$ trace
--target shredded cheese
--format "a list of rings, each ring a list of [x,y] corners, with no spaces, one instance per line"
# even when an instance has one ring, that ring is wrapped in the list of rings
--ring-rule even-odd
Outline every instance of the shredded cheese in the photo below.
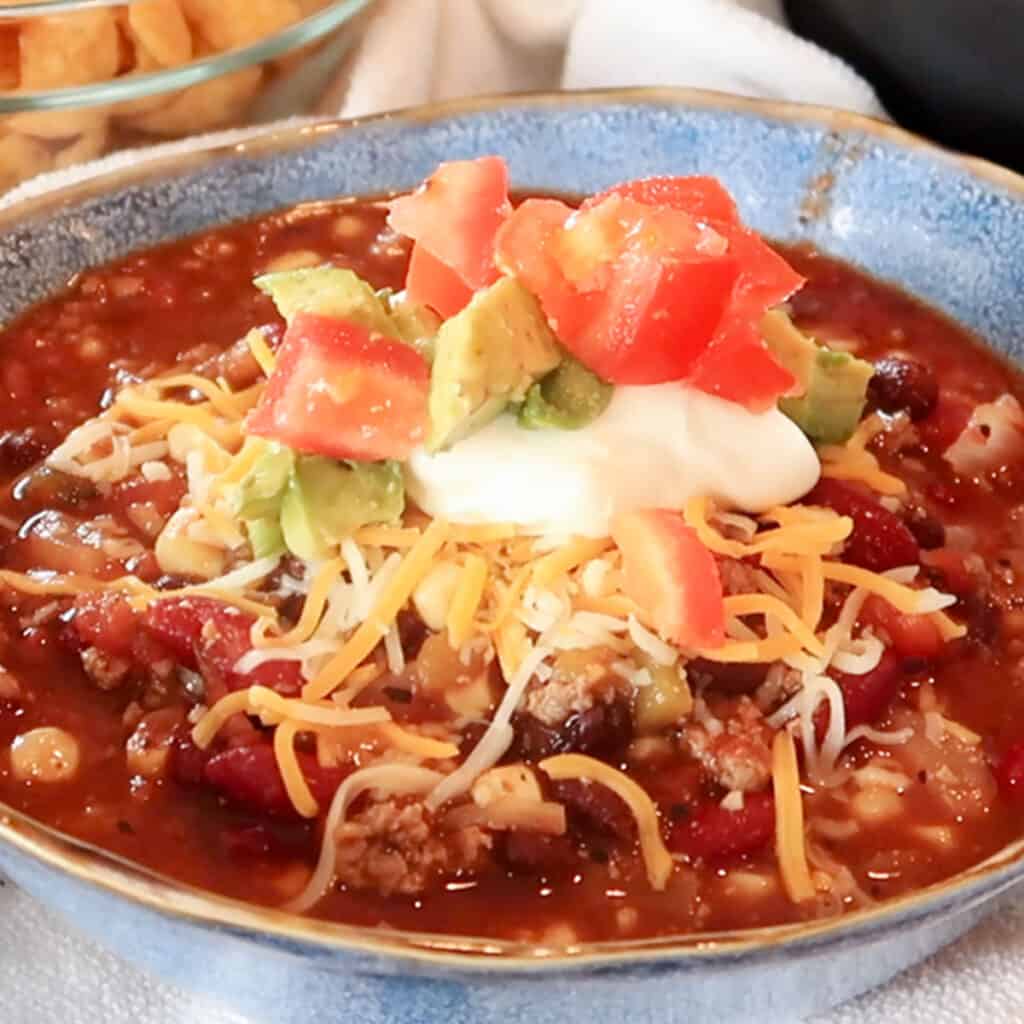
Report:
[[[168,389],[186,388],[200,393],[207,399],[216,412],[228,419],[241,419],[246,411],[235,394],[226,390],[210,379],[193,373],[182,373],[166,377],[152,379],[144,386],[148,390],[160,391]]]
[[[531,579],[533,585],[540,588],[546,588],[556,581],[566,576],[573,569],[605,552],[612,545],[609,538],[584,538],[580,537],[571,541],[563,547],[545,556],[534,563]]]
[[[346,642],[343,648],[303,689],[303,699],[317,700],[327,696],[369,655],[382,639],[391,622],[410,597],[416,586],[430,569],[433,559],[446,540],[449,527],[444,520],[435,518],[410,550],[382,594],[378,598],[370,614]]]
[[[378,726],[378,731],[384,739],[396,749],[424,759],[433,759],[444,760],[458,756],[459,749],[455,744],[431,738],[409,731],[394,723],[388,722]]]
[[[318,804],[310,789],[300,766],[295,749],[295,741],[298,725],[293,721],[284,721],[276,727],[273,739],[273,750],[286,792],[295,809],[300,816],[307,818],[315,818],[319,810]]]
[[[302,644],[311,638],[324,613],[331,589],[339,579],[345,564],[343,559],[333,559],[323,564],[318,572],[305,600],[300,617],[292,629],[279,636],[269,636],[262,634],[253,637],[255,647],[288,647]]]
[[[803,648],[818,657],[824,653],[823,644],[801,618],[787,604],[775,597],[767,594],[745,594],[726,597],[724,603],[726,614],[737,616],[757,614],[776,618],[800,644]]]
[[[757,641],[739,641],[725,644],[719,647],[700,649],[699,656],[707,660],[725,663],[745,663],[770,662],[782,659],[800,651],[802,647],[800,640],[791,634],[781,634]]]
[[[603,785],[614,793],[628,806],[636,821],[641,850],[651,888],[659,891],[664,890],[673,870],[674,862],[662,839],[657,812],[654,803],[644,789],[622,772],[589,756],[578,754],[564,754],[544,759],[538,767],[553,780],[577,779]]]
[[[252,328],[245,337],[246,343],[254,359],[266,377],[270,377],[276,369],[276,356],[269,346],[263,331],[259,328]]]
[[[458,579],[446,620],[446,627],[450,646],[457,651],[468,640],[477,611],[483,598],[488,576],[488,563],[482,556],[471,553],[467,557]]]
[[[777,855],[784,888],[792,902],[799,903],[813,898],[814,889],[809,870],[805,845],[803,808],[795,746],[789,731],[782,730],[775,735],[772,752],[772,772],[774,789]]]

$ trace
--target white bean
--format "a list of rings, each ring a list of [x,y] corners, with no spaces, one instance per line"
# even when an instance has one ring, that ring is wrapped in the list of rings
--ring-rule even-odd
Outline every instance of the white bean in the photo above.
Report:
[[[12,769],[16,778],[22,781],[35,781],[47,783],[71,781],[77,773],[80,760],[79,744],[71,734],[57,727],[39,727],[16,737],[10,747]]]

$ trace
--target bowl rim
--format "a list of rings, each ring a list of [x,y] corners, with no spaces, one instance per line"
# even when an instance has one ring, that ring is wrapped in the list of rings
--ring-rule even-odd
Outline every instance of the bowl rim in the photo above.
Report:
[[[0,843],[52,869],[149,910],[197,926],[212,926],[239,937],[272,941],[285,951],[379,956],[395,962],[474,973],[508,974],[637,967],[695,967],[706,962],[770,959],[881,936],[927,917],[962,913],[1001,894],[1024,875],[1024,837],[1004,846],[990,857],[951,878],[878,905],[832,918],[773,927],[552,947],[531,943],[343,925],[230,899],[175,880],[65,834],[0,801]],[[248,158],[314,147],[321,137],[334,137],[370,124],[395,128],[509,109],[630,106],[675,107],[759,116],[772,120],[810,124],[836,132],[851,131],[950,163],[1024,203],[1024,176],[982,159],[953,152],[889,123],[859,114],[816,105],[770,101],[680,86],[506,94],[435,103],[353,119],[325,119],[297,126],[268,125],[240,143],[215,138],[190,151],[144,157],[126,167],[101,171],[38,195],[29,195],[0,210],[0,233],[50,210],[81,202],[109,191],[241,156]]]
[[[127,74],[100,82],[37,91],[0,91],[0,115],[74,108],[88,108],[119,103],[157,94],[173,92],[260,64],[320,39],[371,9],[379,0],[329,0],[324,7],[270,35],[242,47],[209,55],[179,66],[141,73]],[[127,6],[130,0],[99,0],[93,8]],[[35,9],[35,3],[26,12],[42,18],[55,12]],[[16,16],[6,12],[0,22]],[[20,6],[12,10],[25,12],[27,8]],[[29,20],[24,12],[21,20]]]

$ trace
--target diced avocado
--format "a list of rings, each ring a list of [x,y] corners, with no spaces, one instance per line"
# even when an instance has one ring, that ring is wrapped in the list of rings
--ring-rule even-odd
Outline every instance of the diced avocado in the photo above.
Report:
[[[331,549],[316,520],[311,503],[307,500],[297,479],[297,474],[293,474],[281,505],[280,524],[285,545],[295,556],[308,561],[318,561],[330,557]]]
[[[256,559],[283,554],[285,550],[285,546],[283,533],[278,515],[274,515],[246,521],[245,525],[250,545]]]
[[[549,428],[569,430],[580,429],[598,417],[608,407],[614,388],[576,360],[567,356],[560,365],[530,387],[526,399],[519,412],[519,425],[528,429],[542,429]]]
[[[271,297],[282,316],[289,323],[299,311],[347,319],[372,331],[387,335],[395,335],[396,331],[384,303],[372,287],[349,269],[326,265],[267,274],[255,279],[256,286]]]
[[[563,353],[536,300],[516,278],[505,277],[477,294],[463,310],[442,324],[437,337],[428,406],[430,425],[427,446],[432,452],[447,447],[493,420],[511,402],[522,402],[533,383],[560,363]]]
[[[873,365],[848,353],[833,351],[817,344],[793,325],[788,316],[778,311],[773,311],[765,315],[761,325],[764,338],[776,358],[796,377],[802,388],[801,395],[780,399],[779,409],[795,422],[812,441],[821,444],[837,444],[845,442],[855,430],[864,409],[867,385],[874,372]]]
[[[657,733],[674,725],[689,713],[693,705],[692,695],[684,671],[676,666],[667,666],[650,662],[646,665],[651,676],[651,681],[648,685],[637,688],[634,706],[634,722],[637,732],[642,735]]]
[[[393,461],[368,463],[342,462],[319,456],[309,456],[298,459],[293,479],[311,510],[322,533],[333,542],[342,539],[359,527],[372,523],[390,522],[399,519],[404,510],[404,485],[400,465]]]
[[[237,513],[242,519],[253,520],[277,515],[292,472],[295,457],[290,449],[278,445],[270,444],[239,484],[236,501]]]
[[[818,350],[816,343],[796,327],[787,314],[779,310],[771,310],[764,315],[760,323],[760,329],[765,342],[779,363],[792,374],[805,387],[811,377]]]
[[[433,362],[435,339],[442,322],[441,318],[429,308],[410,301],[402,292],[389,298],[388,303],[390,314],[397,336],[411,346],[429,363]]]
[[[328,556],[336,544],[364,524],[397,521],[404,509],[404,486],[399,464],[394,462],[360,463],[339,462],[321,456],[305,456],[297,459],[281,508],[281,525],[285,544],[296,556],[309,560],[317,560]]]

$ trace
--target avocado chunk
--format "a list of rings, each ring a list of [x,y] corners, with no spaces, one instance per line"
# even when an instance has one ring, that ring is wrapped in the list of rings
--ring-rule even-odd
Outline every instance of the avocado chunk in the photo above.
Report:
[[[278,514],[245,521],[245,525],[250,545],[255,559],[284,554],[285,549],[284,539]]]
[[[518,416],[520,426],[529,429],[553,429],[574,430],[582,428],[598,417],[608,407],[614,388],[572,357],[566,357],[560,365],[530,387]]]
[[[508,404],[522,402],[533,383],[561,363],[563,353],[535,298],[517,279],[505,276],[485,290],[477,293],[464,309],[442,324],[437,336],[428,403],[430,425],[426,448],[436,452],[481,428],[502,412]]]
[[[319,456],[305,456],[297,459],[282,503],[280,521],[285,544],[296,556],[309,560],[326,558],[338,542],[363,525],[398,520],[404,509],[404,485],[399,464],[395,462],[360,463],[342,462]]]
[[[867,386],[874,372],[873,365],[846,352],[834,351],[819,345],[796,328],[785,314],[774,310],[762,320],[762,331],[766,342],[780,363],[792,372],[802,386],[802,395],[780,399],[779,409],[797,424],[812,441],[819,444],[841,444],[853,434],[865,407]]]
[[[255,285],[272,299],[283,317],[289,324],[297,313],[304,312],[345,319],[364,327],[369,331],[391,336],[397,333],[385,304],[371,286],[348,269],[323,264],[323,266],[267,274],[255,279]]]
[[[236,512],[245,521],[277,516],[286,489],[292,472],[295,457],[291,449],[271,443],[255,462],[239,485],[236,500]]]
[[[429,308],[410,301],[404,292],[388,296],[388,307],[393,325],[398,337],[412,347],[429,363],[433,363],[435,339],[442,323],[441,318]]]

